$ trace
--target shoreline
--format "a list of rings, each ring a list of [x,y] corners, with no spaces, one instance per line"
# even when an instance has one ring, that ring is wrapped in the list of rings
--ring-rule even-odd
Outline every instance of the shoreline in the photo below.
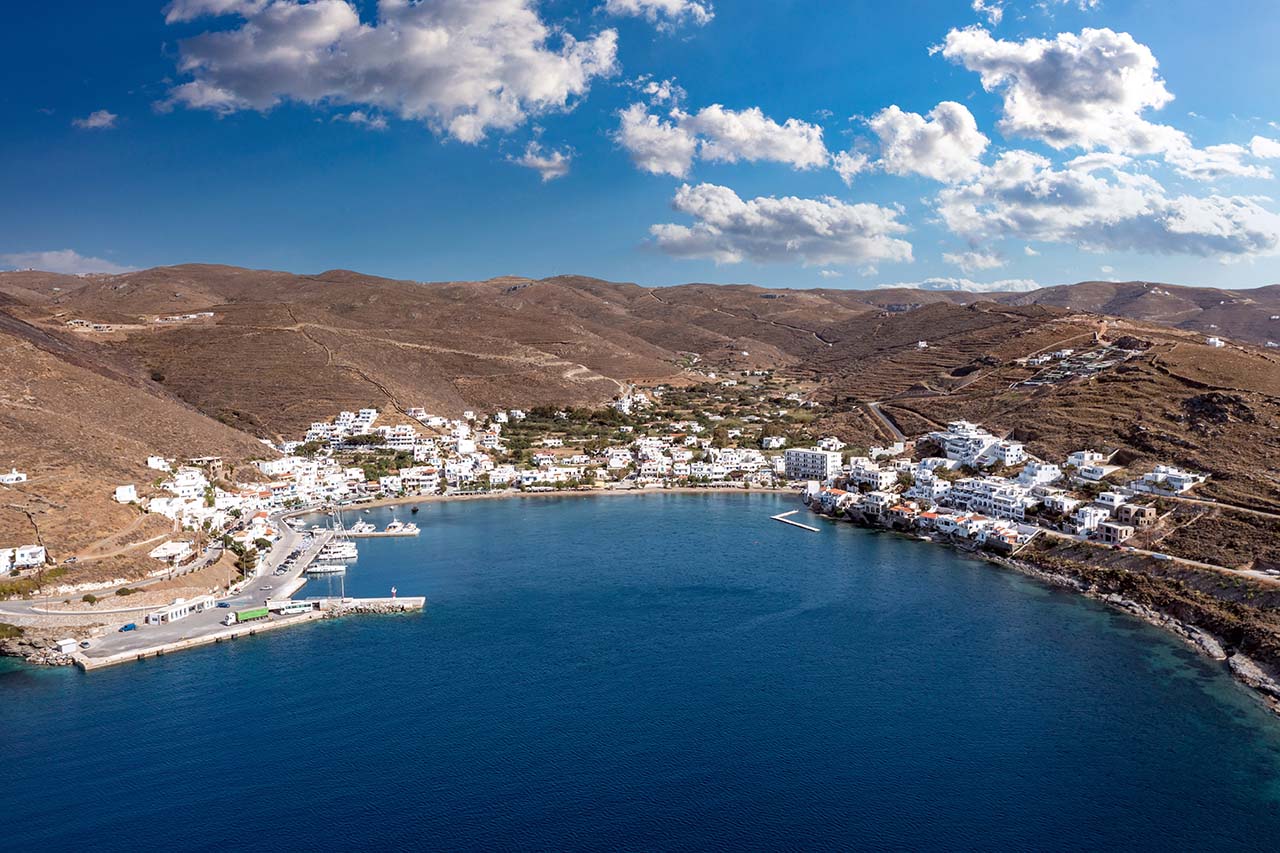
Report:
[[[1071,591],[1138,619],[1177,637],[1196,653],[1220,663],[1224,663],[1229,674],[1266,708],[1280,717],[1280,682],[1266,673],[1256,661],[1241,652],[1228,653],[1225,641],[1211,632],[1180,620],[1159,608],[1143,604],[1116,593],[1104,593],[1090,587],[1078,579],[1066,574],[1050,571],[1033,563],[998,555],[979,553],[984,561],[1035,579],[1055,587]]]
[[[1140,620],[1173,635],[1198,654],[1225,665],[1231,677],[1273,713],[1280,717],[1280,682],[1255,661],[1240,651],[1228,652],[1229,644],[1212,632],[1181,620],[1157,606],[1148,605],[1114,592],[1101,591],[1080,577],[1044,567],[1032,560],[996,554],[979,549],[971,551],[958,548],[947,540],[931,539],[923,544],[941,545],[961,555],[978,559],[988,564],[1018,573],[1059,589],[1069,590]],[[452,495],[422,495],[380,499],[340,508],[341,512],[429,503],[502,500],[524,498],[618,496],[624,495],[757,493],[764,494],[799,494],[793,489],[677,487],[661,488],[558,490],[535,492],[510,491]],[[815,512],[817,516],[832,522],[845,521],[863,529],[894,534],[915,540],[919,538],[894,529]],[[321,509],[310,508],[282,513],[282,518],[288,519],[325,512]],[[0,644],[1,653],[8,644]]]
[[[921,544],[941,545],[959,554],[1035,579],[1051,586],[1073,592],[1158,628],[1176,637],[1198,654],[1225,665],[1227,671],[1251,696],[1274,714],[1280,717],[1280,680],[1267,673],[1260,664],[1242,652],[1236,651],[1228,653],[1229,643],[1209,630],[1184,622],[1161,608],[1144,604],[1114,592],[1101,592],[1077,577],[1045,568],[1032,561],[1014,556],[1004,556],[980,549],[970,551],[956,547],[952,542],[935,538]],[[907,539],[918,540],[915,536],[898,530],[816,512],[819,517],[834,522],[848,522],[862,529],[893,534]]]
[[[443,495],[420,495],[378,499],[336,508],[341,513],[357,512],[364,510],[424,503],[434,503],[549,498],[574,498],[657,495],[666,494],[799,494],[798,489],[722,487],[704,487],[682,486],[649,488],[615,489],[555,490],[535,492],[512,490],[497,492]],[[286,519],[324,513],[325,509],[309,508],[290,511],[281,516]]]

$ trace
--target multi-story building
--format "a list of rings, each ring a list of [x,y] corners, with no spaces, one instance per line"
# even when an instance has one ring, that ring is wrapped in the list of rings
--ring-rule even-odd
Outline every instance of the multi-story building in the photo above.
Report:
[[[793,448],[784,451],[785,467],[785,476],[790,480],[814,480],[825,481],[831,479],[841,470],[842,456],[839,451],[830,451],[817,448],[805,449]]]

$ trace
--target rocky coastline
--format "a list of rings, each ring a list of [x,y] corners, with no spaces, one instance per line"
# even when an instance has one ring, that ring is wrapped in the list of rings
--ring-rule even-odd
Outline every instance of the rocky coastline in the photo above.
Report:
[[[1040,565],[1030,560],[983,554],[984,560],[1061,588],[1068,589],[1105,604],[1164,630],[1180,638],[1193,650],[1211,659],[1225,664],[1228,671],[1240,682],[1249,688],[1274,713],[1280,716],[1280,681],[1265,666],[1222,637],[1197,625],[1178,618],[1150,601],[1141,601],[1117,591],[1111,591],[1080,574]]]

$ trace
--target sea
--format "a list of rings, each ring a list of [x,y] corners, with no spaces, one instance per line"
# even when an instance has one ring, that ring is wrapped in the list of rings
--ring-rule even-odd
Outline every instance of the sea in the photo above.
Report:
[[[413,520],[423,529],[416,539],[365,539],[343,582],[350,595],[426,595],[422,614],[345,617],[84,674],[74,669],[0,664],[0,848],[15,851],[271,851],[1144,850],[1280,850],[1280,721],[1214,663],[1160,630],[1091,601],[934,544],[815,519],[816,533],[771,521],[771,515],[800,506],[796,496],[772,493],[640,494],[425,503],[347,515],[347,522]],[[326,592],[331,580],[317,580],[301,594]]]

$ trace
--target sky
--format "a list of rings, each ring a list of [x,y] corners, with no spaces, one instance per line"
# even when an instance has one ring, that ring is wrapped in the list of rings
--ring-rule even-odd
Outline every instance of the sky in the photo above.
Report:
[[[1271,0],[914,0],[910,3],[846,0],[201,0],[30,1],[10,6],[0,58],[0,266],[83,273],[202,261],[310,273],[336,268],[422,281],[578,274],[655,286],[694,281],[786,287],[1024,289],[1087,280],[1141,280],[1238,288],[1280,283],[1280,58],[1280,19]]]

